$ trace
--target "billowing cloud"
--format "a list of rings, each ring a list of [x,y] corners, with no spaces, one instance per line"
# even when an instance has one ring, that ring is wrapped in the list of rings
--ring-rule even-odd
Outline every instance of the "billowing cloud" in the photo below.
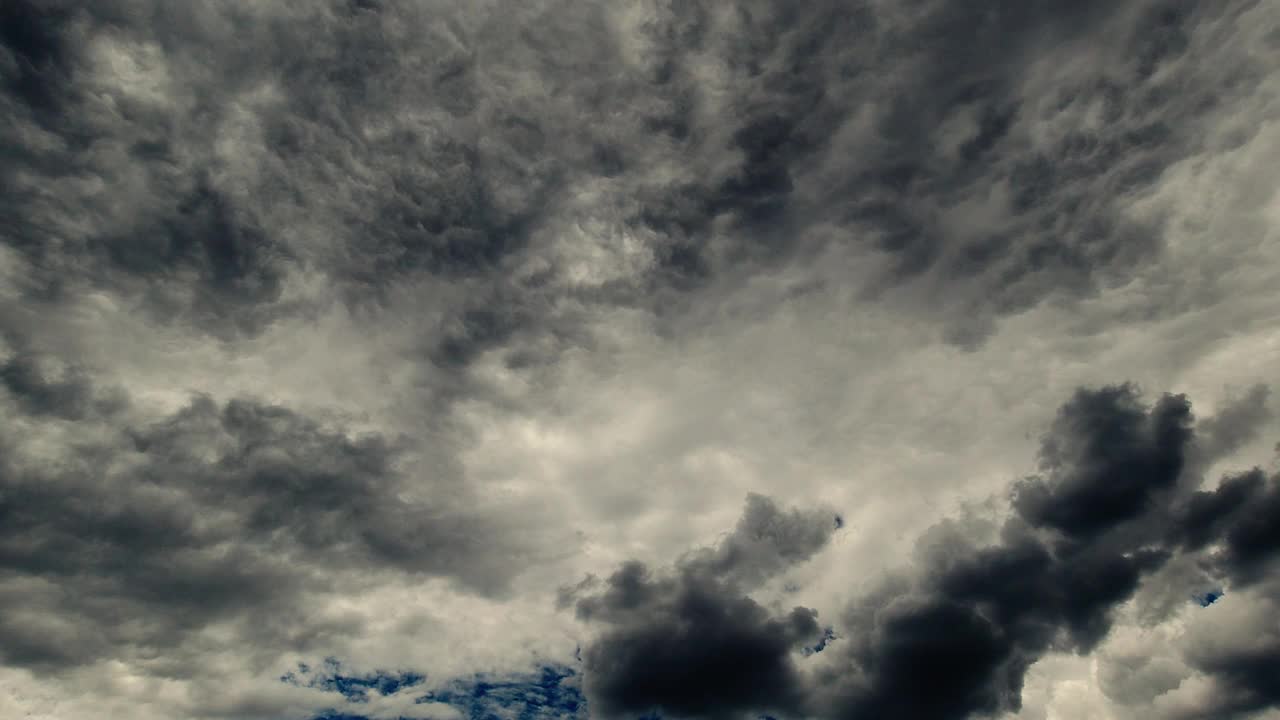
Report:
[[[583,653],[585,688],[593,713],[600,717],[632,717],[654,712],[677,717],[726,717],[750,711],[790,714],[803,706],[804,689],[791,655],[800,648],[817,644],[823,636],[814,611],[800,606],[778,614],[762,606],[745,594],[791,565],[805,561],[824,547],[837,527],[831,511],[783,511],[767,498],[753,494],[737,527],[715,547],[686,555],[671,572],[654,573],[641,562],[627,563],[607,578],[600,589],[593,582],[569,591],[569,597],[579,592],[574,611],[579,619],[603,624],[606,629]]]
[[[805,673],[798,664],[801,649],[812,643],[820,628],[815,611],[800,607],[775,617],[747,595],[769,576],[738,547],[760,527],[781,527],[768,501],[753,495],[738,528],[715,548],[687,555],[668,575],[655,575],[641,563],[625,563],[598,590],[589,582],[568,592],[592,592],[576,601],[577,617],[607,625],[583,655],[587,696],[603,716],[659,714],[675,717],[744,717],[753,714],[831,717],[967,718],[1020,711],[1025,673],[1049,652],[1092,653],[1107,636],[1118,608],[1132,598],[1144,579],[1179,553],[1218,544],[1219,551],[1202,556],[1233,592],[1245,590],[1280,554],[1270,522],[1280,475],[1267,480],[1259,470],[1226,479],[1213,491],[1190,490],[1181,473],[1196,436],[1188,399],[1167,394],[1148,406],[1131,385],[1078,391],[1062,408],[1040,449],[1041,474],[1013,486],[1012,513],[990,543],[977,542],[956,522],[935,526],[919,543],[920,567],[890,579],[849,605],[827,654],[837,658]],[[1264,629],[1261,642],[1191,651],[1191,664],[1221,684],[1211,712],[1228,713],[1260,709],[1275,702],[1265,676],[1276,655]],[[790,532],[771,531],[764,555],[775,572],[809,558],[824,543],[811,541],[802,552],[786,552],[802,519],[793,513]],[[807,535],[823,539],[821,517],[810,517]],[[747,563],[749,582],[737,577],[739,563]]]

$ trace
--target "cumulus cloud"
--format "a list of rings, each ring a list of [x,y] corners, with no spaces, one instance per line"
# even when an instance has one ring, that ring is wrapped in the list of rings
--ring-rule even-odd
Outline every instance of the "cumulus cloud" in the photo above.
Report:
[[[817,644],[823,635],[814,610],[798,606],[780,614],[764,607],[745,594],[788,567],[809,559],[826,545],[837,526],[830,511],[783,511],[766,497],[751,495],[738,526],[716,546],[688,554],[672,571],[655,573],[638,561],[624,564],[597,589],[592,583],[567,591],[567,595],[586,593],[575,600],[576,617],[604,625],[606,629],[583,653],[586,692],[593,713],[600,717],[629,717],[655,712],[676,717],[728,717],[751,711],[791,714],[803,705],[804,690],[792,656],[797,649]]]
[[[774,617],[746,594],[767,578],[754,556],[734,551],[761,526],[778,526],[776,508],[754,495],[738,528],[717,547],[689,554],[667,575],[655,575],[640,562],[625,563],[599,589],[590,583],[569,591],[590,593],[576,601],[577,618],[606,624],[584,655],[588,697],[603,716],[656,712],[676,717],[744,717],[755,713],[833,717],[964,718],[1018,712],[1027,669],[1050,652],[1092,653],[1108,635],[1117,611],[1150,576],[1180,551],[1198,551],[1211,542],[1223,546],[1217,552],[1196,556],[1219,572],[1232,593],[1243,590],[1262,576],[1256,564],[1274,562],[1280,555],[1268,518],[1280,475],[1267,480],[1259,470],[1223,480],[1214,491],[1179,489],[1185,459],[1196,433],[1188,399],[1167,394],[1148,406],[1132,385],[1079,390],[1063,407],[1040,448],[1041,474],[1013,486],[1010,515],[993,543],[977,542],[956,522],[935,527],[921,540],[919,568],[891,578],[847,607],[828,653],[836,658],[805,674],[797,663],[800,649],[819,632],[815,611],[800,607]],[[1266,634],[1189,650],[1191,666],[1213,678],[1222,688],[1206,712],[1233,713],[1264,708],[1274,702],[1266,675],[1276,656]],[[1162,658],[1113,659],[1109,692],[1122,697],[1134,682],[1161,692],[1176,689],[1184,678]],[[824,542],[807,542],[801,552],[785,552],[802,518],[793,513],[790,532],[771,532],[763,555],[774,572],[810,557]],[[825,542],[820,517],[810,517],[806,534]],[[744,561],[750,572],[746,583],[736,573]],[[1232,418],[1227,418],[1207,423],[1211,431]]]

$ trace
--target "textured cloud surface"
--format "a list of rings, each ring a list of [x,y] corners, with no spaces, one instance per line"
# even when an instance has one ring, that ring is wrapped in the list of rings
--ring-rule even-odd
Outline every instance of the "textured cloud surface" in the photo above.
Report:
[[[351,0],[288,2],[6,0],[0,3],[0,584],[0,716],[66,719],[557,718],[1280,718],[1280,427],[1273,387],[1280,372],[1280,8],[1263,0],[666,2]]]

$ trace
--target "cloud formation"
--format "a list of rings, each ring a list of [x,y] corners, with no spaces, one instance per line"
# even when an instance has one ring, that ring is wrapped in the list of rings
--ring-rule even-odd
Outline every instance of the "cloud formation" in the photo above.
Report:
[[[744,594],[796,563],[806,561],[825,546],[837,526],[830,511],[783,511],[767,498],[752,494],[738,526],[715,547],[686,555],[671,574],[655,574],[640,562],[625,563],[598,588],[591,581],[564,596],[586,593],[574,603],[577,618],[605,625],[607,629],[583,653],[586,694],[597,717],[632,717],[657,712],[677,717],[727,717],[749,711],[787,713],[801,707],[804,691],[791,655],[795,650],[818,643],[823,635],[812,609],[800,607],[776,614]]]
[[[884,255],[883,290],[906,284],[963,308],[947,331],[954,343],[980,343],[994,317],[1023,310],[1058,292],[1073,296],[1121,281],[1160,249],[1160,228],[1128,211],[1173,163],[1201,149],[1205,121],[1229,87],[1254,81],[1247,63],[1200,76],[1189,69],[1214,57],[1195,31],[1237,21],[1252,4],[1115,3],[920,3],[893,9],[874,3],[821,3],[800,12],[781,2],[728,5],[641,3],[628,10],[539,2],[518,10],[520,32],[495,7],[406,2],[321,4],[309,7],[203,5],[180,15],[162,4],[107,2],[88,7],[22,1],[7,9],[4,117],[9,125],[6,207],[28,297],[49,299],[91,288],[117,291],[152,314],[219,333],[255,333],[282,314],[314,302],[302,280],[319,274],[353,301],[377,300],[404,282],[479,284],[495,317],[511,318],[524,302],[646,303],[644,291],[698,288],[712,275],[791,260],[831,244]],[[568,237],[576,226],[595,236],[576,248]]]
[[[1276,289],[1280,284],[1280,47],[1276,6],[1255,0],[843,1],[324,0],[310,3],[11,0],[0,4],[0,525],[0,716],[79,719],[551,716],[815,717],[1212,718],[1280,713],[1272,683],[1278,502]]]
[[[585,686],[594,710],[603,716],[742,717],[754,714],[831,717],[968,718],[1020,711],[1024,676],[1034,663],[1049,652],[1090,653],[1107,637],[1117,608],[1134,596],[1142,581],[1180,552],[1196,552],[1212,544],[1220,549],[1199,557],[1232,593],[1256,583],[1280,553],[1270,518],[1280,487],[1280,474],[1267,479],[1259,469],[1224,479],[1214,491],[1191,490],[1182,470],[1196,440],[1190,404],[1184,396],[1164,395],[1148,407],[1132,385],[1079,390],[1062,408],[1039,449],[1041,473],[1013,486],[1011,512],[991,543],[976,542],[957,521],[935,526],[920,540],[920,567],[892,578],[848,606],[828,654],[839,658],[805,674],[797,666],[800,651],[820,633],[815,611],[800,607],[775,618],[747,595],[770,575],[738,548],[747,536],[769,538],[763,552],[773,573],[809,559],[825,542],[823,515],[791,513],[787,531],[758,529],[781,527],[779,510],[755,495],[737,529],[717,547],[692,554],[676,564],[672,576],[654,577],[642,563],[625,563],[599,590],[576,601],[577,618],[607,624],[584,655]],[[1266,669],[1276,661],[1275,648],[1266,644],[1192,654],[1191,664],[1219,684],[1207,715],[1262,709],[1275,703]],[[812,540],[788,552],[798,528]],[[742,562],[751,581],[739,580]]]
[[[447,578],[474,593],[501,594],[537,548],[517,545],[508,522],[485,514],[449,476],[417,478],[417,487],[408,486],[397,440],[330,429],[287,408],[242,399],[220,403],[200,395],[168,417],[138,423],[123,392],[98,392],[74,367],[55,379],[41,374],[38,358],[18,355],[3,366],[10,420],[0,442],[6,451],[0,470],[0,563],[7,608],[2,655],[7,664],[50,670],[91,663],[128,645],[141,654],[181,654],[207,628],[229,624],[235,631],[302,648],[315,641],[276,617],[313,595],[331,592],[369,572]],[[53,458],[44,454],[50,444],[63,450]]]

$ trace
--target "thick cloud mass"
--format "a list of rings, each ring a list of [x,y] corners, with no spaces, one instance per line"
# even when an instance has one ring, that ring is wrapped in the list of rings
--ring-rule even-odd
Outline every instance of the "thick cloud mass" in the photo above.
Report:
[[[819,629],[815,611],[800,608],[774,619],[745,593],[766,577],[758,564],[736,549],[760,527],[780,527],[768,502],[754,495],[739,526],[719,547],[691,555],[677,564],[672,577],[654,577],[642,563],[627,563],[607,580],[604,589],[577,601],[577,617],[608,624],[585,654],[586,687],[593,707],[606,716],[656,712],[678,717],[736,717],[764,713],[829,717],[963,718],[1019,711],[1025,675],[1032,664],[1050,651],[1090,652],[1106,637],[1118,607],[1133,596],[1142,581],[1180,551],[1197,551],[1212,543],[1222,548],[1202,557],[1235,591],[1257,581],[1280,556],[1273,521],[1280,476],[1267,480],[1259,470],[1227,478],[1213,491],[1177,492],[1184,461],[1196,439],[1188,399],[1167,394],[1148,407],[1131,385],[1079,391],[1063,407],[1040,449],[1041,475],[1016,484],[1012,499],[1013,511],[994,544],[978,546],[954,525],[936,526],[921,542],[923,565],[915,575],[894,579],[849,606],[832,652],[840,659],[806,678],[796,669],[796,653]],[[1225,684],[1218,712],[1258,709],[1276,701],[1270,669],[1278,658],[1272,643],[1200,657],[1196,665]],[[808,542],[801,552],[786,552],[803,518],[793,514],[788,532],[768,532],[772,544],[761,552],[775,570],[809,558],[822,542]],[[825,540],[817,517],[809,519],[808,535]],[[746,562],[752,582],[737,581],[738,562]]]
[[[522,717],[1014,718],[1018,720],[1267,717],[1280,712],[1276,691],[1280,484],[1276,403],[1280,270],[1280,6],[1257,0],[631,0],[619,4],[586,0],[0,0],[0,717],[265,720]]]
[[[1062,410],[1053,432],[1041,448],[1041,464],[1048,477],[1027,480],[1018,487],[1014,507],[1027,522],[1035,526],[1054,528],[1072,538],[1086,539],[1143,512],[1163,493],[1173,488],[1182,469],[1189,439],[1190,406],[1184,397],[1164,397],[1150,413],[1140,406],[1131,388],[1117,386],[1097,393],[1081,392]]]
[[[1046,476],[1025,481],[1016,488],[1013,503],[1017,516],[1007,522],[996,545],[958,551],[941,543],[931,553],[927,571],[913,587],[886,589],[886,594],[852,608],[849,655],[854,672],[850,690],[838,692],[850,715],[957,718],[1019,709],[1023,678],[1029,666],[1051,648],[1088,652],[1107,634],[1113,609],[1133,594],[1142,576],[1163,564],[1169,551],[1151,544],[1137,525],[1155,506],[1146,500],[1174,486],[1191,436],[1189,406],[1184,398],[1166,396],[1148,410],[1129,386],[1079,392],[1063,409],[1039,451]],[[913,687],[930,687],[929,693],[911,692]]]
[[[6,239],[30,273],[23,283],[30,299],[58,297],[85,287],[114,289],[157,315],[219,333],[256,332],[301,300],[298,278],[317,272],[354,298],[377,298],[401,282],[480,280],[504,290],[488,301],[504,316],[532,298],[597,287],[606,301],[645,302],[638,289],[685,288],[741,262],[776,261],[827,242],[881,251],[889,260],[885,288],[919,278],[961,311],[948,337],[963,344],[979,342],[992,317],[1022,310],[1059,291],[1075,295],[1118,280],[1160,248],[1160,228],[1125,211],[1168,167],[1204,144],[1202,119],[1256,69],[1236,64],[1192,72],[1213,50],[1192,37],[1197,26],[1233,22],[1251,3],[933,2],[890,7],[868,2],[811,4],[801,11],[786,3],[641,3],[626,11],[568,3],[538,3],[514,10],[435,3],[198,6],[189,12],[146,2],[20,2],[6,7],[4,81]],[[587,200],[614,237],[590,252],[616,269],[554,251]]]
[[[942,544],[932,545],[926,572],[912,589],[892,589],[850,610],[850,657],[862,678],[845,697],[851,716],[960,717],[1018,709],[1026,669],[1049,649],[1089,653],[1107,635],[1115,609],[1134,594],[1141,580],[1181,550],[1198,550],[1211,542],[1223,548],[1204,559],[1236,590],[1260,578],[1260,567],[1277,559],[1280,547],[1264,514],[1274,511],[1278,477],[1265,480],[1260,470],[1224,479],[1214,491],[1177,492],[1180,471],[1195,439],[1187,398],[1167,395],[1146,408],[1131,386],[1114,386],[1092,391],[1081,390],[1063,408],[1039,451],[1045,475],[1016,484],[1012,503],[1017,515],[1004,524],[998,544],[959,552]],[[1273,648],[1217,657],[1199,665],[1251,699],[1239,704],[1226,692],[1217,713],[1261,708],[1274,700],[1256,665],[1277,659]]]
[[[202,396],[157,422],[133,425],[120,393],[100,393],[72,369],[60,380],[42,376],[36,360],[21,355],[3,366],[10,397],[10,428],[0,438],[5,451],[0,471],[0,581],[7,609],[0,652],[7,663],[49,669],[92,662],[126,643],[148,653],[177,652],[197,632],[218,623],[247,621],[246,633],[292,632],[286,623],[277,628],[274,615],[345,582],[348,569],[452,578],[474,592],[504,592],[523,555],[499,525],[460,504],[445,482],[436,482],[434,497],[408,499],[398,461],[399,449],[381,435],[357,436],[330,430],[286,408],[240,399],[221,404]],[[66,422],[96,425],[91,438],[75,440],[53,462],[39,456],[40,434],[67,432]],[[283,637],[278,642],[306,644],[307,639]]]
[[[602,717],[630,717],[655,712],[674,717],[728,717],[747,711],[792,713],[802,705],[804,692],[791,654],[820,640],[822,632],[811,609],[800,607],[774,614],[744,594],[771,577],[823,549],[835,528],[831,512],[782,510],[765,497],[752,495],[735,530],[715,547],[687,555],[670,574],[655,575],[642,563],[630,562],[612,574],[598,591],[590,581],[576,589],[595,591],[576,600],[576,617],[603,624],[608,628],[583,654],[586,689],[593,712]]]

